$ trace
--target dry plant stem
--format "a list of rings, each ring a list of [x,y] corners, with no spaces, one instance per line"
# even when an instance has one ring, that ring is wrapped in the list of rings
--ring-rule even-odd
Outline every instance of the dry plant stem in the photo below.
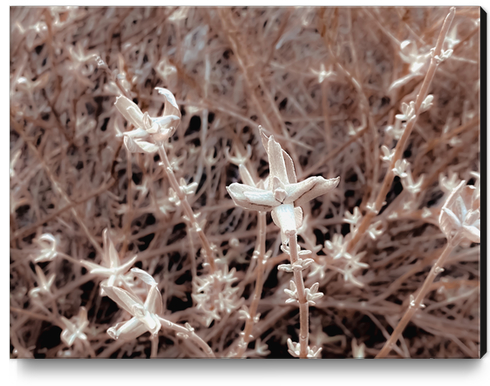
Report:
[[[254,323],[254,318],[256,314],[262,291],[264,271],[266,266],[265,261],[266,224],[266,212],[258,212],[259,237],[258,244],[259,245],[258,256],[258,262],[256,270],[257,274],[256,284],[251,305],[249,311],[250,316],[246,321],[242,341],[239,345],[235,357],[240,358],[242,357],[249,343]]]
[[[14,307],[10,306],[10,310],[20,314],[23,314],[28,316],[32,318],[38,319],[52,323],[56,325],[58,325],[59,324],[54,317],[49,317],[38,314],[35,313],[30,311],[21,309]]]
[[[301,270],[294,270],[294,278],[297,289],[298,298],[300,315],[300,332],[299,336],[300,350],[300,358],[307,358],[309,334],[309,322],[308,318],[309,308],[306,298],[304,283]],[[289,247],[291,264],[298,262],[297,235],[296,233],[289,237]]]
[[[415,102],[415,118],[408,122],[401,138],[396,145],[395,153],[392,159],[390,166],[384,179],[382,187],[375,201],[375,210],[367,212],[354,236],[351,240],[348,246],[348,251],[352,251],[365,233],[372,220],[380,210],[393,182],[394,176],[393,169],[397,161],[401,159],[404,150],[409,137],[416,123],[421,105],[428,93],[432,81],[438,66],[438,62],[435,57],[441,54],[443,44],[455,14],[455,8],[452,7],[444,22],[443,26],[440,32],[435,49],[434,54],[431,58],[430,64],[424,80]]]
[[[159,143],[159,154],[166,174],[173,189],[181,202],[185,214],[189,220],[200,239],[205,252],[207,262],[209,265],[211,273],[216,269],[211,246],[206,236],[196,220],[192,209],[187,200],[186,194],[180,189],[180,185],[177,180],[167,156],[163,143]]]
[[[43,224],[48,222],[58,217],[60,214],[76,205],[79,205],[105,192],[116,182],[113,178],[110,182],[98,189],[94,192],[88,195],[82,199],[78,201],[72,201],[67,205],[61,208],[30,226],[19,229],[14,234],[11,238],[11,242],[23,236],[35,231],[35,229]]]
[[[127,210],[125,214],[124,234],[125,235],[122,247],[120,252],[123,256],[125,252],[126,252],[131,232],[130,233],[131,228],[132,216],[132,199],[133,201],[132,192],[132,156],[128,150],[126,154],[127,160],[127,193],[126,198],[127,196]]]
[[[429,274],[414,299],[414,304],[410,304],[409,307],[402,318],[399,322],[392,334],[381,350],[377,355],[376,358],[384,358],[388,355],[409,322],[419,308],[430,289],[435,279],[438,274],[437,270],[443,267],[447,258],[453,250],[458,244],[459,241],[456,235],[452,240],[448,242],[444,250],[430,270]]]
[[[178,333],[181,333],[189,337],[187,338],[194,343],[203,350],[207,357],[215,358],[214,352],[212,350],[209,346],[203,339],[193,332],[190,331],[186,328],[182,326],[178,325],[160,317],[159,318],[160,322],[162,323],[162,327],[165,327],[174,331]]]
[[[267,114],[263,111],[262,106],[263,104],[258,100],[254,90],[255,90],[254,83],[248,73],[248,68],[250,68],[250,64],[246,63],[242,58],[238,43],[236,38],[237,32],[232,31],[229,25],[228,21],[233,19],[230,11],[223,8],[218,11],[222,26],[236,56],[240,68],[242,72],[250,95],[262,122],[264,122],[266,126],[275,132],[277,132],[276,126],[269,121]]]
[[[27,137],[23,129],[19,126],[11,116],[11,121],[15,129],[19,134],[32,152],[34,153],[41,163],[47,175],[54,186],[55,189],[63,198],[69,205],[73,203],[65,192],[60,185],[42,156],[39,154],[38,150],[34,145]],[[102,255],[103,252],[99,244],[95,240],[88,229],[78,212],[74,206],[70,208],[73,215],[77,221],[91,243],[99,254]]]
[[[327,87],[328,85],[328,81],[324,80],[321,85],[322,97],[322,110],[324,123],[324,127],[326,143],[326,154],[330,154],[332,150],[330,149],[332,145],[330,141],[326,139],[331,138],[331,129],[329,113],[328,99],[327,94],[328,96],[328,91]],[[332,162],[332,158],[328,162],[328,169],[330,173],[333,171]]]
[[[92,347],[89,341],[83,341],[83,344],[87,350],[89,354],[89,357],[94,358],[96,358],[97,354],[96,356],[95,350]]]
[[[157,357],[158,351],[158,346],[159,340],[158,335],[156,335],[151,337],[151,353],[150,358],[152,359]]]

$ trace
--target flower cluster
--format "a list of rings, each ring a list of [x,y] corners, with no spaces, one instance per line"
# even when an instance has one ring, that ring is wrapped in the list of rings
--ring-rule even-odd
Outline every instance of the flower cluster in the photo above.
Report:
[[[288,352],[294,357],[300,358],[300,343],[294,342],[289,338],[288,338],[287,342],[288,348]],[[307,358],[320,358],[322,348],[312,347],[308,346],[307,351]]]
[[[204,317],[204,325],[209,326],[213,320],[220,320],[222,315],[229,314],[239,306],[239,300],[237,294],[238,288],[231,285],[238,279],[235,275],[235,268],[229,271],[226,264],[224,267],[212,273],[200,276],[195,278],[194,287],[193,299],[196,303],[197,309],[203,313]]]
[[[159,144],[171,137],[180,123],[181,118],[181,114],[173,94],[168,90],[164,88],[156,88],[158,94],[163,95],[165,103],[162,117],[152,118],[147,112],[143,113],[135,103],[125,96],[121,95],[116,99],[115,106],[125,119],[135,127],[135,129],[122,134],[124,138],[124,143],[128,151],[139,153],[153,153],[157,151]]]
[[[340,178],[327,179],[320,177],[311,177],[298,183],[292,159],[281,147],[279,143],[275,141],[273,136],[268,137],[261,128],[260,130],[262,141],[269,157],[270,174],[265,184],[266,189],[238,183],[234,183],[227,187],[228,192],[237,206],[252,210],[263,211],[271,211],[273,221],[281,230],[282,242],[286,243],[289,236],[295,235],[303,220],[303,212],[300,206],[311,200],[327,193],[334,189],[339,183]]]
[[[114,326],[108,329],[107,333],[114,339],[122,338],[126,340],[134,339],[148,331],[153,335],[157,335],[161,327],[159,316],[163,311],[163,307],[161,295],[158,289],[158,285],[151,275],[135,267],[131,271],[149,286],[148,294],[144,302],[137,296],[131,292],[118,287],[106,285],[102,285],[104,292],[123,309],[133,317],[129,321],[118,323]]]
[[[475,186],[467,185],[465,181],[461,181],[459,185],[454,189],[442,208],[439,219],[439,226],[446,236],[451,241],[460,237],[464,245],[471,242],[476,243],[480,243],[480,192]]]
[[[106,228],[103,233],[103,244],[104,252],[102,256],[102,266],[88,261],[82,261],[81,264],[92,274],[106,278],[102,281],[100,292],[101,296],[105,296],[104,287],[130,285],[131,282],[127,276],[125,275],[137,259],[136,255],[124,263],[122,263],[112,241],[109,236],[109,232]]]

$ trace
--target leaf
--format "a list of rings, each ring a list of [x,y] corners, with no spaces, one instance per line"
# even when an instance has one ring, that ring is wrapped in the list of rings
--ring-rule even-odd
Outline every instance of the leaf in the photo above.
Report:
[[[145,271],[138,268],[132,268],[131,271],[135,276],[147,284],[151,286],[157,285],[157,283],[152,276]]]
[[[261,189],[255,187],[236,183],[234,183],[227,187],[227,190],[236,205],[246,209],[262,211],[268,211],[280,204],[274,199],[272,191]]]
[[[164,108],[163,115],[166,116],[173,115],[177,116],[180,121],[181,115],[181,113],[176,101],[175,97],[172,92],[167,89],[163,88],[155,88],[160,95],[163,95],[166,101]]]

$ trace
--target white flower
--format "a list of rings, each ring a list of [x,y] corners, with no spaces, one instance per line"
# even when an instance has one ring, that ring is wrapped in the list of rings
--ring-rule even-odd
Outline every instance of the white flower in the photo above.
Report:
[[[364,359],[365,357],[365,344],[363,343],[358,344],[356,339],[354,338],[353,337],[352,344],[352,352],[353,358],[360,359]]]
[[[403,134],[405,130],[406,126],[406,124],[402,124],[402,122],[400,119],[396,119],[395,122],[394,126],[392,125],[385,127],[385,131],[387,135],[388,138],[393,139],[399,140]],[[395,150],[396,149],[393,149],[393,155]]]
[[[426,111],[431,107],[433,103],[432,102],[434,98],[433,95],[427,95],[427,96],[422,103],[420,108],[420,112],[422,112]]]
[[[353,211],[352,215],[349,211],[345,211],[344,216],[343,222],[351,224],[352,228],[352,230],[355,230],[360,222],[363,216],[360,212],[359,207],[356,206],[353,210]]]
[[[313,259],[309,258],[305,259],[298,259],[295,263],[291,264],[282,264],[278,266],[278,270],[280,270],[291,273],[291,272],[304,270],[311,265],[314,261]]]
[[[435,55],[435,50],[433,47],[430,52],[433,57],[436,61],[437,64],[439,64],[446,60],[452,55],[453,51],[452,49],[445,50],[441,50],[441,54],[439,55]]]
[[[480,200],[478,190],[473,186],[469,185],[465,185],[465,181],[461,181],[458,187],[455,188],[445,203],[441,211],[439,219],[439,226],[448,239],[452,240],[457,233],[463,237],[463,241],[467,242],[480,243]]]
[[[407,177],[407,175],[406,171],[409,164],[405,159],[401,160],[397,160],[395,163],[395,167],[392,169],[393,173],[401,178],[403,178]]]
[[[114,339],[122,338],[126,340],[130,340],[134,339],[148,331],[153,335],[157,334],[161,327],[161,323],[158,315],[163,312],[163,307],[161,295],[157,287],[157,284],[150,275],[143,271],[138,269],[132,271],[150,286],[147,297],[144,304],[142,300],[135,295],[121,288],[111,286],[103,285],[104,291],[110,298],[126,311],[133,316],[129,321],[119,323],[107,330],[107,333]]]
[[[240,306],[237,296],[238,288],[231,285],[238,279],[235,275],[236,269],[228,270],[228,266],[224,265],[223,269],[218,269],[213,273],[196,277],[193,283],[194,291],[192,298],[196,303],[196,308],[204,313],[204,323],[207,327],[214,320],[220,320],[222,314],[229,314]]]
[[[230,156],[229,148],[225,146],[224,152],[225,150],[225,156],[228,161],[238,166],[245,164],[252,154],[252,148],[250,144],[247,144],[247,151],[246,155],[242,155],[239,150],[240,149],[235,148],[235,153],[236,155],[234,157]]]
[[[251,315],[250,315],[248,307],[245,305],[243,305],[241,309],[238,312],[238,319],[242,320],[246,320],[251,319]],[[254,323],[257,323],[260,319],[260,313],[256,313],[256,314],[253,319]]]
[[[165,99],[165,105],[162,117],[154,118],[150,117],[147,112],[143,114],[137,105],[128,98],[121,95],[116,99],[115,106],[124,117],[128,121],[137,128],[133,130],[123,133],[125,145],[129,152],[152,153],[158,150],[157,144],[166,140],[173,135],[181,120],[181,114],[174,96],[169,90],[162,88],[156,88],[159,94],[163,95]]]
[[[288,348],[288,352],[294,357],[300,357],[300,347],[301,349],[300,343],[294,342],[293,342],[289,337],[287,341]],[[307,358],[316,358],[320,357],[320,353],[322,349],[320,346],[320,348],[312,347],[311,349],[309,345],[307,348]]]
[[[363,283],[354,276],[354,274],[357,270],[366,266],[368,264],[355,262],[354,264],[347,264],[346,268],[343,271],[344,276],[344,280],[345,282],[349,282],[354,285],[360,288],[364,287],[364,283]]]
[[[348,240],[344,240],[344,237],[340,234],[334,234],[332,240],[333,241],[325,241],[325,248],[324,252],[328,255],[333,257],[334,261],[341,258],[350,259],[353,257],[347,252]]]
[[[348,135],[350,136],[354,136],[358,135],[361,131],[365,129],[366,125],[365,119],[363,116],[363,124],[357,127],[353,127],[355,126],[349,121],[347,123],[348,131]]]
[[[450,172],[447,177],[442,173],[439,174],[439,182],[441,189],[442,190],[446,193],[450,193],[451,192],[458,187],[461,181],[459,178],[458,174],[454,172]]]
[[[412,101],[408,104],[404,102],[401,104],[401,108],[402,114],[396,114],[395,118],[400,121],[410,121],[415,118],[415,103],[416,102]]]
[[[383,155],[379,157],[384,161],[390,163],[391,163],[393,157],[395,153],[395,149],[393,149],[390,151],[387,146],[383,145],[381,148]]]
[[[118,254],[111,239],[109,237],[107,228],[103,232],[103,238],[104,252],[102,258],[102,266],[88,261],[81,261],[81,263],[90,273],[108,278],[101,283],[101,290],[100,292],[101,296],[105,296],[104,290],[104,286],[120,286],[125,280],[124,275],[134,263],[138,256],[133,257],[125,263],[121,264]]]
[[[283,244],[289,236],[295,235],[302,222],[303,213],[300,206],[311,200],[332,190],[338,185],[340,177],[328,180],[320,176],[310,178],[298,183],[293,163],[290,157],[273,138],[273,136],[267,137],[261,129],[262,142],[267,151],[269,158],[270,172],[266,189],[238,183],[231,184],[227,189],[235,204],[246,209],[262,211],[272,211],[272,218],[275,224],[280,227]]]
[[[61,339],[69,348],[74,344],[76,340],[87,341],[87,337],[84,331],[89,324],[87,317],[87,312],[85,308],[81,306],[78,316],[74,316],[69,320],[62,316],[61,319],[65,327],[61,334]]]
[[[41,268],[36,264],[35,268],[37,276],[37,282],[38,286],[30,290],[29,295],[34,298],[36,298],[40,295],[47,295],[51,296],[52,295],[51,291],[51,287],[54,282],[55,276],[54,272],[47,279]]]
[[[406,177],[402,179],[402,183],[403,187],[407,189],[407,191],[413,195],[414,195],[418,194],[421,190],[424,179],[424,175],[421,175],[417,182],[414,182],[411,172],[410,167],[408,167],[406,173]]]
[[[197,181],[190,184],[187,184],[184,178],[180,178],[180,188],[182,193],[186,195],[192,195],[196,192],[198,185]]]
[[[289,295],[289,297],[286,301],[286,303],[293,303],[298,301],[298,297],[297,288],[295,282],[292,280],[290,280],[290,289],[284,289],[284,292]]]
[[[259,337],[255,342],[255,349],[254,349],[258,356],[266,356],[270,354],[270,351],[268,350],[268,346],[264,341],[263,343]]]
[[[55,237],[51,234],[47,233],[39,237],[36,241],[41,248],[40,254],[34,258],[34,262],[38,263],[39,262],[43,262],[52,261],[57,255],[56,247],[57,241]]]
[[[373,214],[377,215],[379,212],[379,210],[376,210],[376,204],[377,203],[374,202],[366,204],[366,210],[373,213]],[[384,206],[384,203],[383,204]]]
[[[321,63],[320,68],[320,70],[318,71],[312,69],[311,71],[318,77],[318,81],[321,85],[325,79],[332,77],[332,78],[336,76],[336,73],[330,68],[327,72],[323,63]]]
[[[322,263],[318,264],[314,262],[313,262],[311,267],[312,267],[309,274],[308,273],[308,277],[313,277],[318,276],[320,280],[324,278],[325,277],[325,273],[327,269],[327,265]]]
[[[311,288],[306,288],[305,291],[307,303],[310,305],[316,305],[315,301],[319,299],[325,295],[321,292],[318,292],[319,285],[318,281],[311,286]]]
[[[410,64],[410,72],[415,74],[423,72],[422,70],[424,66],[426,66],[428,62],[427,60],[429,57],[430,53],[420,54],[419,51],[414,43],[408,40],[404,40],[400,45],[400,55],[403,61]]]
[[[371,239],[376,240],[383,232],[383,224],[381,220],[370,225],[367,231],[367,232]]]
[[[314,261],[311,257],[312,253],[310,250],[300,250],[299,245],[297,248],[298,260],[292,264],[282,264],[278,266],[278,270],[281,270],[287,272],[302,271],[309,267]],[[288,255],[291,255],[289,246],[284,243],[281,247],[281,250]]]

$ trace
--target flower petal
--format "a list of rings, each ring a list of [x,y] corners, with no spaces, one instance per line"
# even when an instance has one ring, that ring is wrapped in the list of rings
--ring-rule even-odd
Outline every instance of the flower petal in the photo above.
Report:
[[[147,312],[143,318],[140,318],[140,320],[145,326],[147,330],[148,331],[153,335],[159,334],[158,333],[161,328],[161,323],[157,316],[154,314]]]
[[[296,225],[296,220],[294,208],[292,204],[284,204],[280,205],[273,209],[272,213],[272,217],[275,224],[280,227],[285,236],[289,237],[295,234],[297,230]],[[283,238],[283,243],[285,241]]]
[[[163,88],[155,88],[160,95],[163,95],[166,101],[165,102],[163,114],[163,117],[174,116],[178,119],[172,119],[172,122],[164,126],[161,126],[161,129],[171,129],[168,135],[169,138],[175,131],[179,125],[181,117],[181,113],[174,96],[172,92],[167,89]]]
[[[142,128],[136,128],[136,129],[126,132],[125,132],[121,135],[126,136],[135,139],[141,139],[149,137],[149,133],[145,130]]]
[[[169,115],[167,116],[163,115],[165,116],[155,118],[151,118],[153,124],[152,127],[158,126],[157,127],[158,130],[164,130],[174,127],[176,128],[180,123],[181,118],[175,115]],[[157,130],[154,131],[156,134]],[[150,130],[147,132],[151,132]]]
[[[80,261],[81,265],[85,267],[91,274],[106,276],[108,277],[108,276],[112,275],[112,271],[109,269],[88,261]]]
[[[136,277],[140,279],[147,284],[151,286],[157,285],[157,283],[152,276],[145,271],[138,268],[135,268],[131,269],[131,271]]]
[[[288,180],[290,184],[297,183],[297,179],[294,164],[292,160],[292,159],[287,152],[283,150],[283,156],[285,163]]]
[[[269,136],[268,149],[270,175],[269,175],[271,183],[275,176],[280,179],[284,183],[289,183],[287,172],[282,149],[279,143],[275,141],[273,136]]]
[[[463,226],[463,232],[464,236],[472,242],[475,243],[480,243],[480,230],[473,226]]]
[[[61,340],[67,345],[65,346],[71,347],[73,344],[76,338],[75,334],[73,334],[73,332],[67,329],[66,329],[62,331],[61,336]]]
[[[264,130],[261,125],[260,127],[259,125],[259,131],[261,138],[262,144],[266,151],[268,151],[268,148],[269,136],[266,135]]]
[[[147,330],[146,326],[136,318],[133,318],[126,322],[117,323],[116,325],[108,329],[107,332],[110,337],[116,340],[120,338],[124,340],[131,340],[135,339],[146,332]]]
[[[128,98],[122,95],[117,97],[116,101],[114,105],[123,116],[128,121],[136,127],[139,128],[143,127],[143,113],[135,103]]]
[[[443,208],[448,208],[454,211],[453,205],[454,206],[456,202],[456,201],[461,194],[461,193],[465,186],[466,182],[465,180],[462,180],[459,185],[455,188],[453,190],[451,193],[443,206]]]
[[[118,270],[118,274],[122,274],[126,273],[128,269],[132,266],[139,256],[135,255],[125,263],[119,266],[117,272]]]
[[[171,115],[175,115],[181,118],[181,113],[176,101],[175,97],[171,91],[167,89],[163,88],[155,88],[160,95],[163,95],[168,103],[169,104],[165,103],[163,115],[164,113],[164,116]]]
[[[134,311],[134,305],[139,305],[143,308],[143,302],[138,298],[127,291],[117,287],[102,285],[101,283],[101,287],[104,290],[105,294],[109,297],[122,308],[132,315]]]
[[[250,186],[255,187],[256,186],[247,168],[246,168],[244,164],[240,164],[239,167],[239,173],[242,180],[245,184]]]
[[[161,314],[163,311],[163,307],[162,298],[159,290],[158,289],[157,285],[152,285],[149,290],[147,298],[145,302],[145,306],[150,313],[157,314]]]
[[[326,194],[335,188],[338,184],[340,180],[340,177],[330,179],[326,179],[317,175],[316,177],[311,177],[301,182],[293,184],[287,185],[286,189],[288,196],[285,203],[290,203],[294,202],[294,206],[300,206],[317,197]]]
[[[158,146],[154,144],[144,141],[140,140],[136,140],[136,141],[131,138],[127,136],[124,136],[124,142],[127,149],[132,153],[153,153],[157,151],[158,151]]]
[[[298,229],[302,226],[303,222],[303,211],[301,207],[295,207],[294,209],[295,221],[296,225],[296,229]]]
[[[140,148],[132,138],[128,136],[124,136],[124,143],[127,150],[131,153],[136,153],[140,152]]]
[[[257,188],[250,186],[237,183],[234,183],[227,187],[227,190],[236,205],[247,209],[261,211],[268,211],[280,204],[274,199],[272,191]]]
[[[284,150],[282,150],[282,154],[283,156],[286,169],[288,180],[287,182],[292,183],[296,183],[297,179],[295,171],[294,164],[291,158],[288,153]],[[268,152],[268,147],[269,139],[270,137],[266,135],[264,130],[260,125],[259,128],[262,143],[267,152]]]
[[[479,208],[479,205],[475,208],[474,203],[475,205],[475,200],[476,196],[475,194],[477,191],[476,187],[472,185],[465,185],[465,186],[461,193],[461,197],[463,202],[466,209],[466,210],[470,210],[475,209]]]
[[[114,244],[109,236],[108,229],[106,228],[103,233],[104,249],[104,253],[105,257],[109,263],[108,267],[113,268],[114,268],[120,265],[119,256],[114,245]]]

